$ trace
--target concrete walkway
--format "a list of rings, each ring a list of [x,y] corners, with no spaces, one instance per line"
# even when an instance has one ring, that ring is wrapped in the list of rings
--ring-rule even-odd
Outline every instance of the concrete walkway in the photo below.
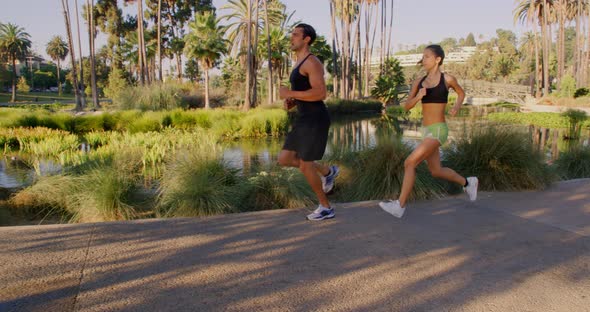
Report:
[[[260,212],[191,219],[150,220],[93,224],[13,227],[0,228],[0,311],[526,311],[590,311],[590,179],[558,183],[544,192],[500,193],[481,193],[478,202],[470,203],[462,196],[415,203],[401,220],[386,214],[373,202],[352,203],[337,206],[337,218],[315,224],[304,220],[305,209]]]

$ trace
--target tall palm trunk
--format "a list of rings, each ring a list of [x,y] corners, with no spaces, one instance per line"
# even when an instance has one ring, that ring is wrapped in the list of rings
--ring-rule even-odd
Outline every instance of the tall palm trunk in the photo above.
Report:
[[[157,56],[158,62],[157,66],[158,74],[158,79],[159,81],[163,81],[162,72],[162,65],[161,44],[161,6],[162,0],[158,0],[157,19]]]
[[[543,52],[543,95],[548,97],[549,93],[549,46],[548,41],[550,40],[548,28],[548,20],[549,14],[547,6],[547,0],[543,0],[542,27]]]
[[[209,69],[207,65],[205,64],[202,65],[202,66],[204,70],[205,82],[205,109],[210,109],[209,94]]]
[[[16,102],[16,90],[17,80],[16,61],[16,56],[14,55],[10,58],[12,58],[12,69],[13,73],[12,78],[12,91],[11,102]]]
[[[346,81],[347,77],[346,72],[346,61],[347,55],[346,50],[347,52],[346,37],[347,34],[346,29],[347,29],[346,24],[345,12],[344,7],[345,9],[345,2],[349,0],[340,0],[341,12],[341,17],[340,28],[342,33],[341,52],[341,56],[340,54],[341,59],[340,63],[341,63],[340,69],[341,73],[340,75],[341,81],[341,94],[342,98],[347,98],[347,86]]]
[[[558,53],[558,67],[557,78],[559,83],[558,86],[559,90],[561,87],[561,80],[564,74],[565,66],[565,26],[566,0],[560,0],[558,8],[558,24],[559,22],[558,39],[557,47]]]
[[[251,0],[246,0],[247,2],[247,41],[246,46],[247,50],[246,71],[246,92],[245,97],[244,110],[249,110],[251,107],[251,75],[252,53],[251,45],[252,41],[252,37],[251,24],[252,20],[251,15]]]
[[[380,71],[382,70],[384,62],[385,36],[386,15],[386,1],[382,1],[381,4],[381,36],[380,57]]]
[[[582,69],[581,78],[582,76],[581,82],[584,87],[587,83],[588,75],[588,70],[590,54],[590,8],[587,8],[588,16],[587,24],[586,26],[588,33],[587,33],[585,38],[587,45],[586,54],[582,53]]]
[[[85,89],[84,82],[83,60],[82,54],[81,43],[80,28],[79,23],[78,2],[79,1],[75,0],[75,6],[77,30],[78,46],[80,54],[79,64],[80,68],[80,78],[78,87],[80,91],[81,99],[80,97],[81,105],[82,107],[86,107]]]
[[[143,0],[138,0],[137,3],[137,25],[138,47],[138,56],[139,76],[140,82],[143,86],[146,82],[145,76],[146,66],[146,60],[144,59],[143,46],[143,8],[142,10],[143,4]]]
[[[338,88],[337,62],[337,47],[336,45],[338,41],[337,36],[335,20],[335,5],[334,0],[330,0],[330,11],[331,21],[332,43],[332,55],[333,77],[333,92],[335,97],[339,97]]]
[[[58,56],[57,61],[57,71],[58,89],[58,96],[62,97],[62,88],[60,76],[60,70],[61,66],[60,65],[60,60]]]
[[[87,19],[88,23],[89,43],[89,54],[91,77],[91,82],[92,96],[93,106],[96,110],[99,108],[98,93],[96,81],[95,53],[95,35],[94,12],[94,0],[87,0]]]
[[[350,56],[351,34],[351,23],[350,0],[346,0],[342,1],[343,5],[343,18],[345,22],[345,28],[343,31],[345,41],[343,45],[344,63],[343,76],[344,99],[350,99],[350,70],[351,60]]]
[[[273,95],[273,85],[272,76],[273,78],[272,69],[272,63],[271,59],[272,57],[270,39],[269,21],[268,16],[268,8],[267,4],[268,0],[261,0],[264,2],[265,20],[265,31],[267,35],[267,46],[268,68],[268,78],[267,87],[268,97],[267,102],[268,100],[268,106],[274,102]]]
[[[541,93],[541,83],[542,75],[540,63],[539,46],[538,34],[536,25],[533,25],[534,29],[534,34],[535,56],[535,97],[540,97]]]
[[[78,84],[76,62],[74,46],[72,36],[71,26],[70,19],[70,14],[68,2],[67,0],[61,0],[62,4],[63,11],[68,41],[70,59],[72,67],[72,77],[74,88],[73,87],[75,98],[76,106],[75,110],[79,111],[83,109],[80,97],[80,92],[78,88],[77,89]]]
[[[390,23],[387,38],[388,41],[387,46],[387,59],[389,59],[391,51],[392,34],[393,24],[393,15],[394,1],[392,0],[391,3],[390,19]]]
[[[358,98],[362,97],[362,67],[363,67],[361,62],[362,58],[361,51],[361,29],[360,24],[361,26],[362,6],[357,15],[357,36],[356,34],[357,41],[356,46],[357,54],[357,69],[356,73],[357,79],[357,88],[358,92],[357,96]]]
[[[255,10],[255,19],[254,28],[255,26],[254,40],[251,69],[252,75],[252,105],[255,106],[257,102],[257,77],[258,59],[257,54],[258,50],[259,30],[258,24],[259,18],[259,0],[255,0],[256,5]]]
[[[151,81],[149,73],[150,73],[148,66],[147,54],[146,50],[145,37],[144,18],[143,13],[143,0],[139,0],[139,1],[141,13],[140,18],[141,16],[141,23],[140,27],[141,31],[141,52],[143,56],[142,58],[144,63],[144,68],[146,79],[147,84],[151,83]]]
[[[369,48],[370,32],[371,24],[370,20],[371,10],[371,6],[369,2],[365,1],[366,5],[365,14],[365,29],[364,62],[364,72],[365,70],[363,86],[364,84],[363,96],[367,97],[369,94],[369,87],[368,89],[370,70],[370,57],[369,53],[370,49]]]
[[[574,60],[573,75],[575,78],[577,84],[577,88],[581,86],[580,82],[581,82],[580,72],[581,66],[581,52],[583,48],[581,41],[583,35],[580,33],[581,29],[580,25],[581,21],[581,0],[577,0],[577,4],[576,9],[577,11],[575,17],[576,28],[575,29],[576,33],[574,49]]]
[[[378,26],[376,22],[374,27],[373,32],[371,43],[370,52],[369,51],[370,58],[372,58],[375,44],[375,42],[377,31]],[[375,3],[375,13],[374,20],[377,21],[377,19],[379,11],[378,7],[378,3]],[[380,70],[381,68],[381,63],[380,65]]]

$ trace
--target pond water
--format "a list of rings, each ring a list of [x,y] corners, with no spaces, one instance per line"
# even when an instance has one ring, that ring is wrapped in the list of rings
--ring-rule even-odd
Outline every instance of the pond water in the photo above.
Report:
[[[327,155],[338,149],[350,151],[360,151],[371,147],[377,144],[378,140],[392,138],[396,135],[394,129],[385,130],[380,121],[380,117],[372,115],[352,118],[341,118],[333,120],[326,150]],[[275,163],[284,142],[284,137],[277,138],[249,139],[223,143],[224,149],[223,158],[230,166],[249,172],[254,166]],[[14,156],[5,156],[0,161],[0,188],[14,188],[30,183],[37,172],[46,174],[60,170],[60,166],[52,161],[43,161],[30,165]],[[563,139],[563,131],[547,129],[534,129],[523,126],[515,126],[531,133],[537,133],[536,142],[539,146],[546,153],[548,162],[556,158],[560,152],[566,149],[566,145]],[[452,118],[447,120],[449,127],[449,144],[474,127],[486,126],[488,122],[481,119],[459,118]],[[414,146],[420,143],[421,137],[419,122],[398,123],[403,132],[402,141]],[[584,145],[590,145],[590,131],[585,130],[580,141]]]

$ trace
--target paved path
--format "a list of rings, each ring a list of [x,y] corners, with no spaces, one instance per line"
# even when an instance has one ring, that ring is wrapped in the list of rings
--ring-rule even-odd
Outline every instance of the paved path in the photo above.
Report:
[[[337,205],[337,219],[316,223],[304,221],[305,209],[257,212],[196,219],[177,219],[71,225],[8,227],[0,228],[0,311],[526,311],[590,311],[590,179],[557,184],[544,192],[502,193],[481,193],[478,202],[470,203],[462,196],[415,203],[402,219],[396,219],[382,212],[374,201]]]

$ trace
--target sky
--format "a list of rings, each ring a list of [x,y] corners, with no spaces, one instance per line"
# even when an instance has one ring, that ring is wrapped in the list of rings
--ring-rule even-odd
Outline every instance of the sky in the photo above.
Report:
[[[432,42],[437,42],[446,37],[465,38],[470,31],[474,34],[477,42],[481,34],[485,40],[495,36],[495,31],[499,28],[512,30],[518,35],[522,34],[527,29],[513,23],[514,0],[394,0],[392,46],[395,51],[402,47],[422,44]],[[55,35],[60,35],[66,40],[64,23],[60,0],[0,0],[0,22],[17,24],[25,29],[31,36],[34,51],[42,56],[47,57],[45,50],[46,43]],[[330,39],[331,25],[328,0],[281,0],[286,4],[288,11],[295,11],[294,19],[310,24],[315,27],[318,34]],[[228,2],[224,0],[213,0],[213,4],[218,10],[218,14],[222,14],[223,10],[218,9]],[[87,55],[88,51],[87,36],[83,31],[82,36],[83,54]],[[106,42],[106,36],[99,36],[96,46],[99,47]],[[69,0],[72,14],[74,14],[74,0]],[[78,0],[81,14],[81,7],[85,0]],[[134,7],[129,7],[125,10],[134,13]],[[75,21],[72,17],[73,26],[75,27]]]

